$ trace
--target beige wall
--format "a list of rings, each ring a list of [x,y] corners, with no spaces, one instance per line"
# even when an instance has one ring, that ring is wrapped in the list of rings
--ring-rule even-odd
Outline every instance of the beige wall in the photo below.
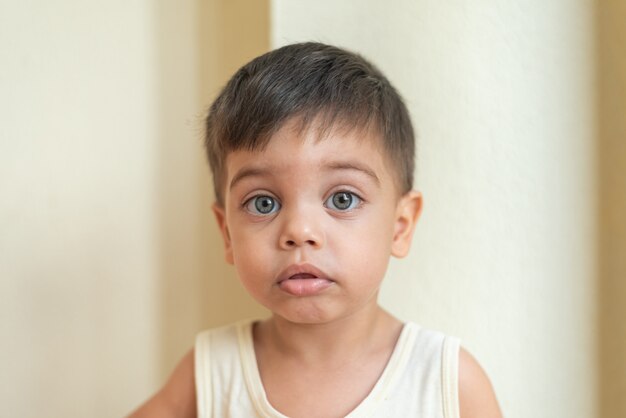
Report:
[[[600,284],[599,303],[601,319],[601,337],[600,364],[601,368],[600,401],[602,418],[621,418],[626,416],[626,301],[626,48],[626,2],[619,0],[597,1],[596,23],[597,27],[596,40],[598,70],[598,151],[599,185],[598,190],[600,215],[599,220],[599,272]]]
[[[210,207],[213,200],[212,184],[202,145],[202,118],[210,103],[233,72],[250,59],[269,49],[269,7],[267,1],[227,0],[198,1],[159,2],[155,42],[159,49],[156,68],[161,78],[159,89],[159,163],[154,184],[158,189],[158,201],[155,207],[159,212],[159,317],[155,318],[161,329],[159,347],[161,351],[160,376],[165,377],[171,370],[173,365],[190,346],[198,330],[231,322],[244,317],[265,314],[242,289],[234,274],[234,270],[223,262],[222,244]]]
[[[194,334],[201,328],[260,313],[222,262],[222,252],[210,210],[210,182],[201,146],[201,114],[228,75],[239,65],[268,48],[268,7],[265,1],[99,1],[70,0],[62,2],[0,2],[0,259],[0,401],[4,417],[120,417],[159,386],[175,362],[192,343]]]
[[[462,337],[467,347],[480,359],[492,378],[507,418],[596,417],[596,147],[594,117],[594,54],[593,5],[591,1],[471,2],[411,1],[382,2],[374,0],[295,2],[287,0],[273,1],[273,45],[312,39],[343,45],[367,55],[386,72],[406,98],[419,135],[417,180],[426,200],[413,251],[407,259],[393,264],[382,292],[382,303],[397,315]]]

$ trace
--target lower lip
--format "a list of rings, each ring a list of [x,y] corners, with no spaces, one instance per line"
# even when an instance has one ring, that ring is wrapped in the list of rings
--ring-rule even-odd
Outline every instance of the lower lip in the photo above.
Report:
[[[333,282],[329,280],[320,278],[309,278],[307,279],[290,279],[284,280],[279,283],[279,288],[288,294],[299,297],[316,295],[322,292],[332,285]]]

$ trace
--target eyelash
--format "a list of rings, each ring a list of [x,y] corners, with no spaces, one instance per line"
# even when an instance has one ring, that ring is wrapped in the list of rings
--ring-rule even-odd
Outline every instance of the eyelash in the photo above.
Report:
[[[349,190],[339,190],[332,193],[329,197],[324,200],[323,206],[328,209],[340,213],[348,213],[360,208],[365,201],[361,196],[354,192]],[[278,199],[268,194],[259,194],[254,196],[253,196],[243,202],[242,207],[245,211],[257,216],[267,216],[279,211],[282,206]],[[344,209],[338,208],[334,199],[340,194],[344,194],[350,197],[349,206]],[[272,206],[268,212],[260,212],[258,204],[263,204],[258,200],[262,198],[271,199]],[[334,204],[335,208],[329,206]]]

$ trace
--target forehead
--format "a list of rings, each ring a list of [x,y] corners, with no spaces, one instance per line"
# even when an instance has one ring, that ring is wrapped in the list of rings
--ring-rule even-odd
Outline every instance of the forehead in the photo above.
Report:
[[[284,126],[274,133],[262,149],[254,150],[242,149],[230,152],[226,157],[222,187],[226,195],[237,184],[245,183],[257,179],[271,179],[291,184],[303,181],[305,177],[317,182],[323,175],[348,174],[372,181],[382,192],[391,194],[397,197],[402,194],[398,181],[399,176],[384,148],[381,137],[375,132],[356,129],[335,128],[324,131],[313,128],[303,129],[295,123]]]
[[[285,124],[271,136],[267,142],[255,150],[236,150],[229,153],[226,159],[227,177],[231,178],[234,174],[234,169],[242,165],[272,165],[275,169],[288,168],[292,165],[306,163],[322,165],[334,161],[351,161],[360,166],[370,166],[374,170],[382,172],[387,171],[391,166],[388,162],[387,154],[381,137],[376,130],[357,128],[342,124],[336,124],[332,126],[311,123],[305,126],[298,120],[291,120]]]

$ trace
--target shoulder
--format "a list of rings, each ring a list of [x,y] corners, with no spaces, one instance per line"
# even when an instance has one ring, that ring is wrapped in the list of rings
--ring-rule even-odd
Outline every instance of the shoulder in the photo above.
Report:
[[[250,320],[245,320],[222,326],[215,328],[211,328],[200,332],[196,337],[196,350],[206,345],[223,344],[228,344],[239,340],[244,336],[250,333],[254,322]]]
[[[188,418],[196,418],[196,399],[194,377],[194,351],[192,348],[180,361],[162,389],[135,411],[128,418],[168,417],[175,418],[181,417]]]
[[[460,347],[459,354],[459,383],[458,381],[460,418],[501,418],[502,414],[498,405],[495,394],[490,381],[486,373],[477,361],[469,352]]]
[[[178,364],[163,387],[127,418],[161,417],[168,418],[195,418],[197,414],[196,383],[196,360],[201,364],[208,361],[208,356],[215,356],[221,360],[239,351],[232,349],[234,344],[238,344],[239,339],[247,336],[253,321],[247,320],[203,331],[197,335],[195,347],[188,351]]]

